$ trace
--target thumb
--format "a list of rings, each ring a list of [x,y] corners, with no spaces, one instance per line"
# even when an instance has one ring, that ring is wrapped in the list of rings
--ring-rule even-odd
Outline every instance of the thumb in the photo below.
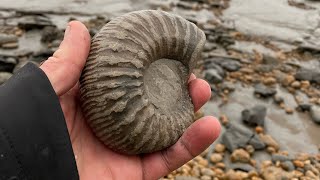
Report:
[[[68,91],[74,86],[75,86],[79,79],[82,71],[84,67],[90,48],[90,36],[88,31],[84,24],[78,21],[73,21],[68,24],[65,33],[64,38],[60,45],[58,50],[54,53],[52,57],[48,58],[40,67],[44,72],[47,76],[55,91],[58,96],[62,95]]]

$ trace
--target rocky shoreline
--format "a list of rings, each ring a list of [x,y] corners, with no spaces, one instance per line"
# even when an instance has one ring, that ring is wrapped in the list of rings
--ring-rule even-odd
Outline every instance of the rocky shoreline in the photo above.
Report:
[[[168,0],[164,1],[149,1],[143,8],[159,9],[178,14],[199,26],[205,32],[207,40],[196,75],[204,78],[210,83],[212,91],[212,99],[202,110],[197,113],[197,117],[204,115],[213,115],[219,117],[224,129],[219,139],[202,154],[162,179],[195,180],[229,179],[233,180],[244,179],[319,179],[320,175],[320,137],[320,63],[319,59],[320,49],[316,42],[317,38],[318,26],[304,39],[290,40],[284,40],[278,37],[277,33],[272,37],[268,31],[268,36],[249,33],[235,23],[230,22],[226,17],[234,7],[237,0]],[[44,13],[38,10],[24,12],[9,8],[0,10],[0,85],[9,78],[20,68],[28,62],[39,64],[50,56],[57,48],[63,38],[64,28],[63,24],[73,19],[78,19],[85,23],[92,36],[106,23],[113,17],[108,15],[82,14],[50,12]],[[314,2],[293,0],[281,1],[282,5],[291,11],[309,14],[320,8],[320,3]],[[302,27],[296,27],[300,33]]]

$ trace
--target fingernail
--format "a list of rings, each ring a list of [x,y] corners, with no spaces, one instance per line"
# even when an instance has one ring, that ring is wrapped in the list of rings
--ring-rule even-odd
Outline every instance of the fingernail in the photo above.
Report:
[[[64,39],[69,35],[71,27],[69,26],[71,25],[68,25],[65,31],[64,38]]]

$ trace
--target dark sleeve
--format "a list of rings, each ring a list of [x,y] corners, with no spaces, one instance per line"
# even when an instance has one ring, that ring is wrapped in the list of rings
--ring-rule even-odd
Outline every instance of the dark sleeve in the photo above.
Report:
[[[38,180],[70,180],[79,179],[74,156],[70,140],[63,113],[57,96],[44,72],[33,64],[29,63],[3,85],[0,88],[0,180],[7,179],[13,180],[17,179]]]

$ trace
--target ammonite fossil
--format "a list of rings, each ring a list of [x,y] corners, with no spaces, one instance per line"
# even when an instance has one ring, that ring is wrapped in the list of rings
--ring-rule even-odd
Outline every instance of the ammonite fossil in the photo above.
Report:
[[[175,143],[183,133],[194,121],[194,108],[188,92],[188,78],[201,54],[202,49],[205,42],[205,35],[197,26],[179,16],[160,11],[150,10],[143,10],[129,13],[114,19],[104,26],[92,39],[91,50],[80,80],[80,87],[82,108],[88,123],[97,137],[108,147],[117,152],[128,154],[135,154],[148,153],[161,150]]]

